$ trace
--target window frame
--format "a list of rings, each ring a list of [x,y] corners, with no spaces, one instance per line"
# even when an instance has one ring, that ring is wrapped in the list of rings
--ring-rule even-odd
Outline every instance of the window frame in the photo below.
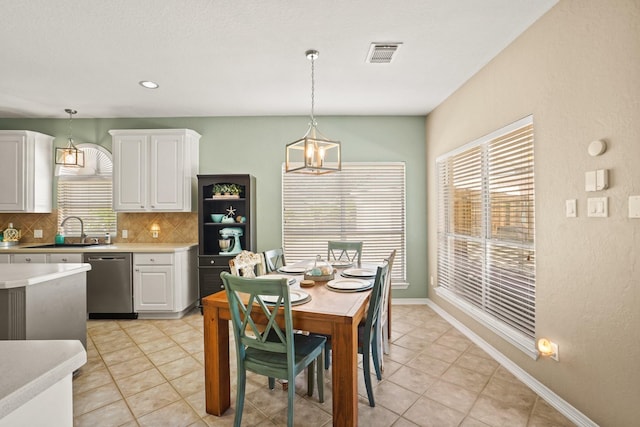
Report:
[[[435,289],[437,294],[533,358],[538,356],[535,346],[535,192],[533,116],[528,116],[436,158],[438,205],[437,247],[438,283]],[[496,227],[495,221],[504,221],[505,216],[511,215],[510,203],[520,202],[516,215],[520,215],[520,223],[513,227]],[[467,215],[462,211],[461,194],[473,202],[466,201]],[[506,202],[500,200],[508,194],[516,194]],[[523,132],[522,141],[518,141],[519,131]]]
[[[112,177],[113,165],[111,153],[105,148],[99,145],[90,143],[77,144],[78,149],[85,149],[85,166],[81,168],[58,165],[55,172],[57,179],[56,191],[57,199],[57,226],[60,230],[62,221],[69,216],[79,216],[83,221],[85,234],[89,237],[102,237],[108,232],[115,236],[117,232],[117,212],[113,211],[113,181]],[[80,221],[66,221],[63,232],[66,237],[80,237]],[[83,202],[86,206],[71,207],[65,208],[63,196],[65,192],[80,194],[74,197]],[[82,186],[93,187],[99,192],[105,194],[109,193],[109,198],[97,198],[83,197],[81,193],[86,190]],[[109,209],[106,220],[99,215],[94,215],[91,211],[97,207],[103,210]],[[68,200],[75,196],[69,195]],[[95,197],[95,191],[90,195]]]

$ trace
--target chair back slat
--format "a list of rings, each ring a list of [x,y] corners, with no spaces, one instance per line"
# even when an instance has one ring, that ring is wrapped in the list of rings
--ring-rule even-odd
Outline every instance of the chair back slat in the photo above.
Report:
[[[229,303],[236,342],[242,344],[236,349],[240,352],[239,357],[243,357],[247,346],[261,350],[279,353],[287,353],[289,348],[293,352],[293,334],[289,287],[286,279],[260,279],[235,276],[223,271],[221,275]],[[284,329],[278,324],[277,317],[282,309],[284,317]],[[275,297],[275,304],[267,303],[263,300],[264,296]],[[247,305],[243,301],[243,296],[248,299]],[[266,324],[263,328],[256,326]],[[293,367],[293,358],[290,362]]]
[[[382,298],[382,293],[387,276],[389,272],[389,265],[386,261],[381,267],[378,267],[370,299],[365,326],[365,333],[367,336],[367,341],[365,345],[370,345],[371,341],[371,335],[378,319],[380,314],[380,306]]]
[[[383,287],[381,298],[380,308],[381,312],[381,322],[383,325],[387,323],[388,308],[388,304],[390,296],[391,288],[391,278],[393,265],[396,253],[395,248],[391,253],[389,257],[385,260],[388,265],[388,272]]]
[[[328,241],[328,246],[327,261],[344,261],[361,263],[361,258],[363,242],[357,241]]]

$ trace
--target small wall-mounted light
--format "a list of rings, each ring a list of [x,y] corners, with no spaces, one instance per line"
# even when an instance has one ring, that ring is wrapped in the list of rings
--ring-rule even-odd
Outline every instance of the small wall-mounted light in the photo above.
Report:
[[[158,236],[160,229],[159,225],[157,223],[153,223],[150,229],[153,238],[158,238]]]
[[[537,348],[539,355],[544,357],[548,357],[557,361],[559,361],[558,346],[557,344],[552,342],[546,338],[540,338],[537,342]]]

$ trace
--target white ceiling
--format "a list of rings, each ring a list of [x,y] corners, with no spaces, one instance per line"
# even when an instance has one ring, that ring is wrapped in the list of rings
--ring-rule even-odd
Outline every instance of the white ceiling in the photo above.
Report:
[[[321,53],[316,62],[315,115],[426,115],[495,56],[558,1],[552,0],[121,0],[0,0],[0,118],[68,117],[64,108],[78,109],[77,118],[299,115],[309,114],[311,103],[311,64],[304,51],[314,48]],[[392,64],[369,64],[365,61],[371,42],[403,42]],[[138,85],[140,80],[154,80],[161,88],[151,91]]]

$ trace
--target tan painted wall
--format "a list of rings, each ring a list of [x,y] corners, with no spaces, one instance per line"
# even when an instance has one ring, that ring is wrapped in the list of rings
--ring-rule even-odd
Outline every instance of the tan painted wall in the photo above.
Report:
[[[437,275],[437,227],[435,158],[442,154],[529,114],[534,115],[536,192],[537,308],[537,334],[551,339],[560,345],[560,363],[544,359],[532,360],[439,298],[431,287],[428,294],[433,300],[577,409],[601,426],[637,426],[640,419],[640,220],[627,217],[628,195],[640,195],[640,0],[563,0],[427,117],[428,264],[431,274]],[[610,189],[597,193],[585,193],[584,172],[606,167],[610,172]],[[586,212],[587,198],[591,196],[608,196],[610,213],[608,218],[588,218]],[[609,142],[609,150],[600,157],[590,157],[587,152],[588,142],[605,137]],[[565,199],[578,199],[578,218],[566,218],[564,214]]]

